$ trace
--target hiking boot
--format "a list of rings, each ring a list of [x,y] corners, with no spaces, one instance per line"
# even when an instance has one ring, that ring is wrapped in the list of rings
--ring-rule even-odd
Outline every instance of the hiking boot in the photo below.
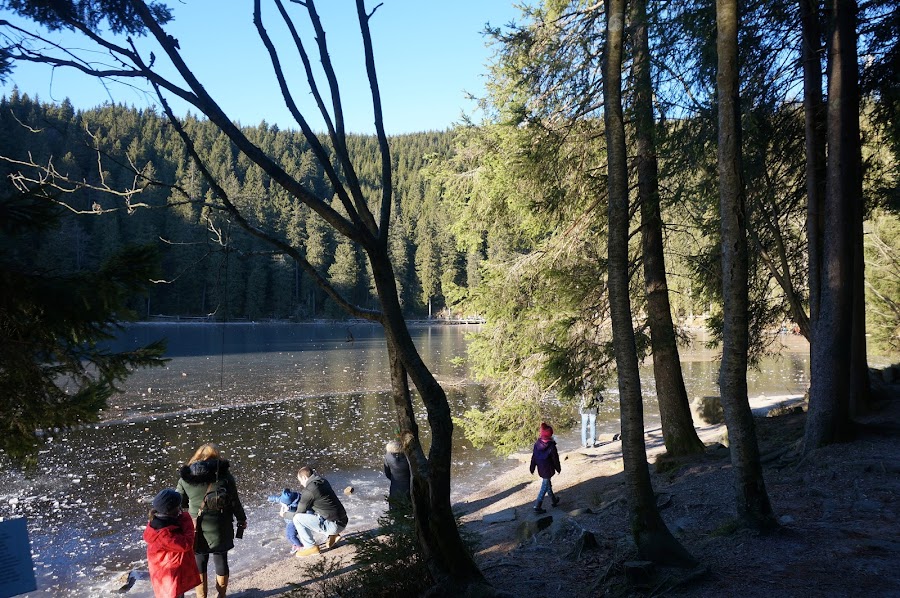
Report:
[[[555,507],[559,504],[560,500],[559,498],[554,496],[552,499],[551,503],[553,507]]]
[[[533,508],[533,512],[537,514],[542,514],[546,513],[546,510],[540,507],[536,506],[534,507]]]
[[[318,555],[320,552],[318,545],[314,545],[297,550],[294,554],[297,557],[305,557],[309,556]]]
[[[329,535],[326,544],[326,548],[330,549],[334,547],[340,540],[341,537],[338,533],[334,535]]]

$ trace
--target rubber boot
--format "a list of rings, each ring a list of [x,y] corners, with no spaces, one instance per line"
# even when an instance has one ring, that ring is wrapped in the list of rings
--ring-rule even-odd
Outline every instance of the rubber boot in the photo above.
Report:
[[[196,586],[195,590],[197,598],[207,598],[207,576],[205,572],[200,574],[201,581],[200,585]]]
[[[228,581],[228,575],[222,576],[216,575],[216,582],[217,598],[225,598]]]

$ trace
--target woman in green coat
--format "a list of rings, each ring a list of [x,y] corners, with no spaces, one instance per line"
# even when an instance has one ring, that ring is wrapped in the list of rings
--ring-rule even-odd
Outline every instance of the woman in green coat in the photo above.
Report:
[[[196,588],[197,598],[207,598],[207,568],[210,555],[212,555],[216,576],[217,598],[225,598],[229,574],[227,551],[234,547],[235,530],[232,522],[236,520],[240,536],[247,525],[246,515],[240,500],[234,478],[229,470],[229,462],[223,459],[217,446],[211,442],[200,446],[187,465],[181,468],[177,489],[182,497],[182,507],[187,509],[195,522],[196,536],[194,552],[201,578],[201,585]]]

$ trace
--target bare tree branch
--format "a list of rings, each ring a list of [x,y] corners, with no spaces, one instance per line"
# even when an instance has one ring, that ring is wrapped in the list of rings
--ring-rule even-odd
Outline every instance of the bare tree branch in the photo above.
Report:
[[[373,102],[376,133],[381,151],[382,165],[382,195],[380,221],[380,241],[383,246],[387,246],[392,198],[392,179],[390,151],[384,128],[380,94],[374,61],[374,54],[368,20],[365,11],[364,0],[357,0],[356,4],[364,46],[366,68],[371,90]],[[378,7],[372,10],[372,15]]]
[[[238,225],[252,235],[269,243],[293,258],[303,270],[327,295],[352,316],[371,321],[381,322],[381,312],[363,309],[351,303],[324,277],[291,245],[251,224],[233,203],[226,192],[214,177],[200,157],[190,137],[175,116],[164,96],[158,92],[165,112],[170,122],[184,142],[188,153],[198,166],[202,175],[210,185],[214,193],[223,201],[226,211]]]
[[[354,207],[344,185],[333,166],[330,157],[298,108],[287,84],[276,49],[262,23],[259,0],[254,1],[254,21],[259,35],[270,56],[274,71],[287,107],[298,124],[329,179],[335,191],[353,223],[358,226],[363,226],[358,213]],[[323,103],[314,78],[308,56],[288,14],[282,9],[281,14],[291,33],[306,71],[308,83],[333,140],[335,136],[330,117]],[[282,4],[277,0],[276,1],[281,10]]]
[[[379,232],[366,200],[363,196],[357,175],[347,149],[345,128],[339,87],[336,75],[331,62],[326,39],[326,35],[315,7],[313,0],[307,0],[306,5],[310,20],[316,34],[316,40],[324,73],[328,82],[332,99],[336,129],[332,139],[342,164],[344,168],[350,190],[357,208],[373,237],[378,238]],[[390,187],[390,178],[384,180],[383,188]],[[374,108],[376,112],[380,112],[380,102],[375,102]],[[388,233],[384,229],[381,233],[383,239]]]

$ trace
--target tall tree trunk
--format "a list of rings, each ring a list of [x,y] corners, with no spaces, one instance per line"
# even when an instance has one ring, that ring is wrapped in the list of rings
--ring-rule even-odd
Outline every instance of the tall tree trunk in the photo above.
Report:
[[[368,250],[374,280],[380,301],[391,369],[392,395],[399,423],[404,450],[409,458],[412,475],[412,500],[417,534],[423,557],[436,583],[434,595],[459,596],[473,586],[488,586],[486,581],[463,543],[452,511],[450,499],[450,474],[453,425],[450,408],[444,391],[422,360],[413,342],[401,310],[393,270],[385,249],[380,246]],[[421,445],[410,396],[408,379],[412,379],[425,406],[431,434],[431,445],[427,457]]]
[[[822,272],[819,316],[815,327],[812,361],[810,403],[804,439],[804,449],[808,452],[830,443],[848,439],[853,435],[850,416],[851,366],[857,340],[854,333],[854,264],[857,239],[857,218],[861,219],[859,108],[858,74],[856,44],[856,24],[857,6],[854,0],[831,0],[831,32],[828,46],[827,169],[824,215]]]
[[[812,343],[819,311],[822,265],[823,206],[825,193],[826,159],[826,115],[822,92],[822,30],[820,16],[820,0],[799,0],[802,30],[801,51],[804,82],[804,102],[806,165],[808,259],[809,269],[809,316],[811,331],[807,338]]]
[[[738,56],[738,0],[716,0],[718,70],[717,75],[718,105],[718,164],[721,226],[723,299],[724,307],[723,350],[719,376],[721,398],[726,417],[732,466],[734,471],[738,515],[747,525],[758,528],[773,527],[775,522],[763,479],[754,422],[747,395],[747,366],[749,343],[748,318],[748,254],[746,228],[746,202],[742,171]]]
[[[632,11],[635,37],[633,62],[635,130],[637,150],[636,163],[640,206],[644,273],[648,320],[650,328],[654,371],[663,437],[667,451],[670,455],[684,455],[702,452],[704,447],[694,428],[682,371],[672,317],[665,268],[654,121],[652,100],[653,90],[650,69],[649,35],[647,17],[647,0],[634,0]]]
[[[693,559],[671,534],[659,514],[650,480],[644,440],[644,426],[641,391],[629,293],[628,243],[629,219],[626,149],[621,94],[621,81],[625,0],[607,0],[607,36],[603,83],[608,162],[609,227],[608,244],[608,284],[620,402],[622,446],[626,489],[630,514],[630,528],[641,557],[656,562],[687,565],[695,563]]]

